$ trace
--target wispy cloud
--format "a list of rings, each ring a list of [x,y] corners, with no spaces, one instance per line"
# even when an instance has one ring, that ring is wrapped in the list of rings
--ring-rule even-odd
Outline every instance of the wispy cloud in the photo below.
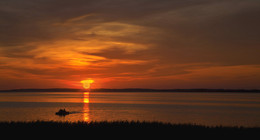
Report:
[[[79,0],[33,0],[22,1],[18,0],[1,0],[0,5],[0,68],[1,84],[5,81],[24,81],[28,86],[37,87],[36,81],[43,80],[50,82],[46,87],[51,87],[51,83],[56,86],[62,86],[61,82],[65,82],[69,85],[72,83],[89,77],[99,79],[99,86],[125,87],[129,86],[136,87],[166,88],[177,87],[200,87],[204,85],[208,87],[225,87],[221,82],[226,83],[222,79],[229,79],[229,87],[240,87],[239,79],[244,81],[245,88],[259,88],[259,85],[253,83],[259,81],[260,49],[260,21],[259,17],[260,11],[260,2],[256,0],[198,0],[194,1],[188,0],[109,0],[89,1]],[[209,83],[213,76],[218,81]],[[13,88],[6,84],[0,88]],[[160,81],[160,84],[154,85],[155,80]],[[115,80],[114,85],[107,81]],[[135,78],[135,82],[128,82]],[[16,83],[13,87],[20,85]]]

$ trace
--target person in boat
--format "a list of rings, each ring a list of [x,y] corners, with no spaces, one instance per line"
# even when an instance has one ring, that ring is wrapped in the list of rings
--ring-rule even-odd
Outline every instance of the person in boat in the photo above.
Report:
[[[69,112],[68,112],[64,109],[60,109],[57,113],[56,111],[56,115],[64,116],[69,114]]]

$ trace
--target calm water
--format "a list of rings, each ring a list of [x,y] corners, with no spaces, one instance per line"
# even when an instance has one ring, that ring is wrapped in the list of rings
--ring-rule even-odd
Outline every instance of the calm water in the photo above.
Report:
[[[237,125],[241,126],[260,126],[260,93],[184,93],[136,92],[127,92],[121,93],[117,92],[105,93],[58,92],[32,92],[28,93],[14,92],[12,93],[0,93],[0,121],[24,121],[43,120],[66,121],[85,121],[122,120],[159,121],[177,123],[193,123],[207,125],[218,125],[233,126]],[[76,112],[75,114],[71,114],[64,117],[58,116],[54,114],[61,108],[65,108],[69,111]]]

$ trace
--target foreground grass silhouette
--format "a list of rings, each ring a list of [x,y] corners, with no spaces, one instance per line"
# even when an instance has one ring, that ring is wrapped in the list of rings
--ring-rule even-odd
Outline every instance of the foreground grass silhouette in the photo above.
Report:
[[[236,127],[214,126],[207,126],[192,124],[175,124],[159,122],[148,122],[142,121],[144,122],[136,121],[106,121],[94,122],[96,121],[90,122],[79,121],[77,122],[70,122],[48,121],[42,121],[20,122],[14,122],[10,121],[12,122],[0,122],[0,128],[17,128],[15,129],[21,128],[19,129],[26,128],[41,128],[70,129],[74,128],[85,129],[107,128],[120,128],[128,129],[126,128],[133,129],[170,129],[182,131],[210,131],[215,132],[213,131],[233,132],[260,132],[260,127]]]
[[[49,137],[49,136],[59,138],[66,138],[70,136],[75,140],[75,136],[81,136],[85,137],[90,135],[94,135],[94,137],[101,137],[106,136],[106,138],[111,138],[115,139],[116,137],[121,139],[130,138],[146,138],[144,139],[153,138],[167,139],[170,138],[175,139],[179,138],[186,139],[194,138],[219,139],[226,138],[239,139],[243,138],[248,139],[255,139],[259,138],[260,127],[254,127],[250,128],[244,127],[233,127],[215,126],[211,127],[193,124],[176,124],[157,122],[151,122],[129,121],[117,121],[85,122],[81,121],[77,122],[68,122],[46,121],[34,121],[30,122],[0,122],[0,129],[3,134],[10,134],[9,132],[18,134],[25,135],[25,137],[37,135]],[[8,133],[4,133],[7,129]]]

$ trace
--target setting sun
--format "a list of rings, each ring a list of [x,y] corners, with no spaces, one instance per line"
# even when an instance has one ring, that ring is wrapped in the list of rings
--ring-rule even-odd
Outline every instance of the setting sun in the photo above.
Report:
[[[81,80],[83,81],[79,82],[83,84],[83,88],[85,89],[89,89],[91,84],[94,83],[94,80],[90,79],[86,80]]]

